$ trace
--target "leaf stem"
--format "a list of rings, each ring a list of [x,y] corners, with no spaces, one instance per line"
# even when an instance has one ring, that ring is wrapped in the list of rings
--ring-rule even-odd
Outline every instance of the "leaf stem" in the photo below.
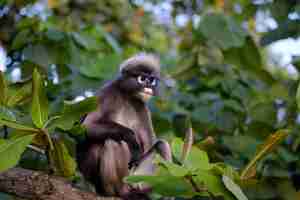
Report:
[[[47,120],[42,129],[44,129],[53,121],[61,117],[62,116],[55,116],[53,117],[48,120]]]
[[[54,146],[51,138],[47,130],[45,129],[41,129],[44,134],[46,135],[49,146],[49,150],[51,151],[54,150]]]
[[[196,192],[201,192],[204,190],[201,188],[199,188],[197,184],[193,179],[191,175],[188,175],[184,177],[191,183],[191,184],[195,191]]]

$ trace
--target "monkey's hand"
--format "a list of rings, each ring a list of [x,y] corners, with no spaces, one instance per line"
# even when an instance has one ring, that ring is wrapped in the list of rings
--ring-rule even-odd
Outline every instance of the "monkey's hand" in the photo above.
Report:
[[[154,143],[149,150],[140,155],[140,157],[136,160],[134,160],[132,159],[129,164],[129,168],[136,167],[138,166],[146,159],[152,154],[155,152],[159,154],[162,158],[168,161],[171,161],[172,159],[172,155],[170,146],[168,142],[162,139],[157,139]]]
[[[87,139],[93,142],[97,142],[102,143],[108,139],[111,139],[118,142],[125,141],[127,144],[131,153],[131,160],[137,160],[139,159],[142,152],[141,148],[136,139],[135,134],[132,130],[122,125],[115,122],[109,121],[98,121],[98,123],[89,124],[85,127],[87,127]]]

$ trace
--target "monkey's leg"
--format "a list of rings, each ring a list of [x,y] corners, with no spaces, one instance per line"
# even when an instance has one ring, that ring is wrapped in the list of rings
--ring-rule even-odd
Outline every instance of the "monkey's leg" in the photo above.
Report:
[[[103,152],[100,163],[100,171],[102,180],[101,181],[104,187],[105,195],[110,196],[121,196],[122,199],[127,200],[150,200],[149,196],[143,191],[138,190],[140,189],[133,188],[127,184],[123,182],[123,178],[129,175],[128,164],[131,158],[130,150],[126,142],[122,141],[121,142],[117,142],[113,140],[107,140],[104,145]]]
[[[131,158],[130,153],[128,146],[124,141],[118,142],[111,140],[106,140],[104,145],[99,168],[100,167],[99,172],[101,175],[101,181],[103,185],[106,195],[115,196],[120,196],[124,194],[129,192],[128,185],[123,182],[123,178],[129,174],[128,164]]]
[[[103,145],[99,144],[94,144],[87,141],[83,141],[83,142],[78,143],[76,147],[76,153],[78,166],[80,171],[86,180],[93,184],[95,187],[96,191],[100,194],[104,193],[103,184],[101,183],[101,179],[98,168],[102,152],[103,152]]]

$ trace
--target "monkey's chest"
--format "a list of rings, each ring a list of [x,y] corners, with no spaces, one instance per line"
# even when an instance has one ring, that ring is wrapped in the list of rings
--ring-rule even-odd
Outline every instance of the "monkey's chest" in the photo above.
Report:
[[[117,113],[116,112],[114,117],[116,122],[134,131],[136,138],[137,142],[139,143],[143,150],[144,151],[146,151],[151,147],[152,143],[152,134],[151,130],[149,126],[149,120],[147,116],[140,113],[134,109],[132,108],[127,107],[126,109],[120,109]]]

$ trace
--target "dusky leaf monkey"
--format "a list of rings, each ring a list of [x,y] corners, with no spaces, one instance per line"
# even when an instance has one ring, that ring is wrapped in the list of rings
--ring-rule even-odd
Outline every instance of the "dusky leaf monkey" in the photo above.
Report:
[[[86,139],[77,145],[77,158],[79,169],[85,178],[95,186],[97,193],[106,196],[118,196],[129,199],[149,199],[140,188],[136,193],[137,189],[123,182],[124,177],[129,175],[132,167],[138,168],[141,161],[148,159],[147,166],[143,163],[146,173],[151,174],[155,167],[151,159],[154,151],[158,152],[164,159],[171,160],[171,151],[169,145],[166,141],[157,139],[153,129],[150,112],[147,106],[147,101],[153,96],[158,94],[160,78],[160,66],[159,59],[152,54],[140,53],[126,60],[121,64],[118,76],[113,80],[103,86],[98,93],[99,102],[97,110],[88,114],[83,121],[83,125],[86,127],[87,131]]]

